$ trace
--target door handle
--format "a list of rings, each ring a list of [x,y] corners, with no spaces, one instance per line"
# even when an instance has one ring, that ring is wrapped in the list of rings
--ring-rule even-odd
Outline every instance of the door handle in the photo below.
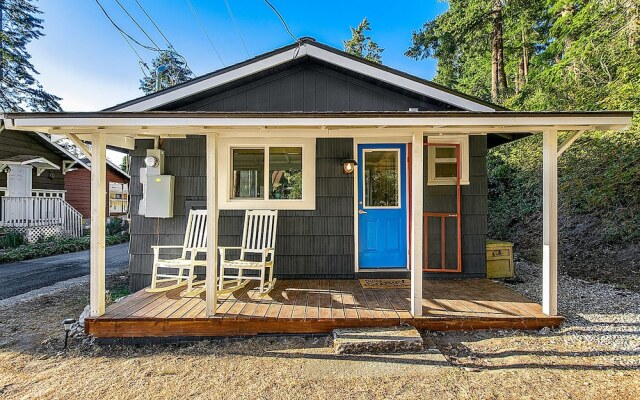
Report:
[[[367,212],[363,210],[359,209],[361,210],[358,210],[358,214],[367,214]]]

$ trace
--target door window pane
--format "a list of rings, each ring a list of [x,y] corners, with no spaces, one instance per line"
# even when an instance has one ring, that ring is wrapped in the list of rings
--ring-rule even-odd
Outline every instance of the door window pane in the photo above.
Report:
[[[269,147],[269,175],[270,179],[269,194],[269,199],[302,199],[302,147]]]
[[[399,204],[399,154],[397,151],[383,150],[378,151],[368,151],[364,153],[364,187],[365,207],[397,207]]]
[[[232,197],[237,198],[264,198],[264,149],[232,149],[232,169],[233,173],[232,180]]]

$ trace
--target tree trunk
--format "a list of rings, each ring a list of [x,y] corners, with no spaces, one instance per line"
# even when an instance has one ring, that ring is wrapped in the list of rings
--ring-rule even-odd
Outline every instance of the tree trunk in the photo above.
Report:
[[[521,30],[521,39],[522,43],[521,48],[521,56],[519,65],[518,74],[515,87],[516,94],[520,92],[528,81],[529,63],[529,51],[526,34],[526,28],[523,26]]]
[[[502,4],[502,0],[493,0],[492,13],[492,36],[491,40],[492,56],[491,96],[494,103],[499,103],[502,101],[507,89],[507,83],[504,65],[503,31]]]

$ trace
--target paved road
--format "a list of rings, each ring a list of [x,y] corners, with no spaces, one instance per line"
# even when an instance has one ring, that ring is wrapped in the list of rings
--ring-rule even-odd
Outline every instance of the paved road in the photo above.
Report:
[[[82,276],[89,274],[89,250],[12,263],[0,264],[0,300],[52,285],[58,282]],[[127,269],[129,260],[128,243],[124,243],[107,247],[106,254],[106,265],[107,273]]]

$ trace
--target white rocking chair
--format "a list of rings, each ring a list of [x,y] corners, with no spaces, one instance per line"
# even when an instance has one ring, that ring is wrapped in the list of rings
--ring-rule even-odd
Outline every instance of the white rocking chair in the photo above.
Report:
[[[276,281],[273,277],[278,210],[247,210],[245,216],[242,243],[242,247],[218,247],[220,254],[220,264],[219,291],[223,293],[233,291],[245,285],[251,280],[260,280],[260,294],[266,294],[272,289]],[[240,258],[235,260],[227,260],[227,250],[240,250]],[[258,261],[252,261],[244,259],[247,254],[258,254],[262,258]],[[245,270],[254,271],[259,271],[259,276],[247,276],[243,274]],[[238,275],[228,274],[226,270],[236,270]],[[266,277],[266,269],[269,269],[268,281]],[[231,283],[230,287],[224,286]]]
[[[168,291],[182,286],[187,285],[186,293],[191,293],[195,277],[194,272],[196,266],[206,266],[206,260],[196,260],[198,253],[206,253],[207,233],[207,210],[191,210],[188,217],[185,238],[183,245],[167,245],[151,246],[154,252],[153,270],[151,286],[145,291],[150,292],[157,292]],[[160,249],[182,249],[181,257],[170,259],[160,258]],[[172,284],[158,287],[158,283],[175,282]],[[168,272],[160,273],[158,269],[171,270]]]

